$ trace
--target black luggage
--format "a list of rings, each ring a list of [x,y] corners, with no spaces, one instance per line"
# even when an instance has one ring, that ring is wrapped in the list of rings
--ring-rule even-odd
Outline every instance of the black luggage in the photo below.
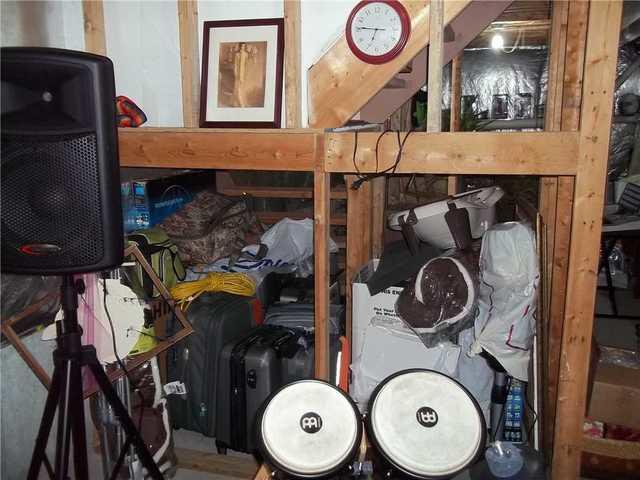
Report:
[[[173,427],[196,431],[211,437],[215,436],[216,422],[216,389],[219,357],[224,345],[234,339],[245,335],[255,324],[253,298],[221,293],[205,293],[194,300],[186,313],[195,331],[176,345],[169,352],[167,366],[168,382],[179,381],[185,383],[186,395],[171,395],[168,398]]]
[[[246,336],[237,342],[232,342],[223,348],[219,365],[217,410],[216,443],[219,452],[225,452],[227,447],[244,452],[254,452],[257,448],[255,422],[259,409],[270,394],[282,386],[296,380],[313,377],[314,365],[313,332],[270,325],[264,325],[254,329]],[[340,343],[336,335],[331,341],[332,377],[335,377],[336,361]]]

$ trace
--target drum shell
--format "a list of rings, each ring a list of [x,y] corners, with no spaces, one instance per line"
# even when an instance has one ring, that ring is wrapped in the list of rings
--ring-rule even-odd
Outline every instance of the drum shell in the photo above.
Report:
[[[354,401],[340,389],[330,383],[320,380],[310,380],[306,379],[290,383],[273,392],[266,400],[258,413],[256,425],[258,448],[262,457],[275,473],[276,478],[286,480],[305,479],[316,479],[320,480],[341,478],[342,476],[351,477],[352,464],[356,460],[359,450],[364,430],[360,413]],[[356,440],[348,454],[343,461],[324,472],[316,474],[307,474],[295,471],[273,458],[270,454],[265,444],[262,430],[263,418],[270,401],[286,388],[309,381],[316,382],[326,385],[339,392],[347,400],[357,419],[357,427]]]
[[[374,465],[374,471],[379,472],[382,478],[401,478],[423,480],[444,480],[453,478],[461,472],[478,462],[483,456],[485,450],[487,431],[485,420],[481,408],[470,392],[462,385],[457,381],[448,376],[433,370],[416,368],[399,371],[388,377],[379,384],[373,392],[368,403],[367,415],[364,416],[364,422],[368,439],[370,443],[375,451],[372,457]],[[375,434],[372,422],[372,415],[374,402],[380,392],[388,382],[397,377],[402,375],[417,372],[428,372],[443,376],[447,378],[460,387],[467,395],[473,404],[478,415],[481,427],[481,436],[478,449],[474,456],[468,461],[466,465],[453,473],[442,475],[433,475],[425,476],[417,474],[405,468],[387,454],[381,446]]]

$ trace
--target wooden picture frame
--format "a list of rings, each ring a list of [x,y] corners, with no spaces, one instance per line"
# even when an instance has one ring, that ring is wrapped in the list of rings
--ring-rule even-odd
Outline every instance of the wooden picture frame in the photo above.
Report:
[[[126,358],[125,362],[128,370],[132,371],[153,357],[163,352],[193,332],[193,328],[180,308],[175,303],[167,289],[139,250],[134,244],[125,249],[124,257],[133,256],[140,264],[159,292],[161,298],[155,300],[151,306],[154,310],[159,309],[159,316],[164,317],[171,311],[175,314],[181,327],[172,337],[164,337],[160,332],[156,332],[156,336],[160,336],[164,338],[154,348],[144,353]],[[49,389],[51,379],[47,372],[26,347],[13,327],[16,323],[33,313],[46,304],[56,299],[58,295],[47,295],[17,314],[1,322],[1,331],[6,337],[44,386]],[[105,370],[110,381],[112,382],[125,375],[121,368],[113,370]],[[88,398],[99,390],[94,381],[87,389],[86,385],[83,394],[84,398]]]
[[[200,126],[215,128],[280,128],[282,111],[283,66],[284,48],[284,18],[271,18],[269,19],[217,21],[204,21],[201,89],[200,104]]]

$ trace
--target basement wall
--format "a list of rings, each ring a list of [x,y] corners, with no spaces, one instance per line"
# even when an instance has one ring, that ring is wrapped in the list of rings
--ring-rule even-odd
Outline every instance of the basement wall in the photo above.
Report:
[[[104,0],[104,8],[107,54],[114,62],[117,94],[129,96],[141,106],[149,118],[147,126],[183,127],[177,6],[175,0],[155,1],[124,1]],[[1,31],[0,45],[5,46],[43,46],[84,50],[84,38],[82,6],[81,1],[26,1],[4,0],[0,3]],[[306,71],[340,33],[356,0],[307,0],[302,2],[302,39],[301,52],[303,77],[301,83],[302,99],[302,125],[307,127],[307,88]],[[203,21],[284,17],[284,0],[209,0],[198,2],[199,18],[199,44],[201,53]]]

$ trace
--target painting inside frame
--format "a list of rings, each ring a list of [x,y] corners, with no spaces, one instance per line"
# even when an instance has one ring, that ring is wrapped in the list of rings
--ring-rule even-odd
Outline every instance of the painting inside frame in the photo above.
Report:
[[[200,127],[279,128],[281,115],[283,56],[283,19],[261,19],[259,20],[242,20],[205,22],[203,38],[203,59],[200,112]]]

